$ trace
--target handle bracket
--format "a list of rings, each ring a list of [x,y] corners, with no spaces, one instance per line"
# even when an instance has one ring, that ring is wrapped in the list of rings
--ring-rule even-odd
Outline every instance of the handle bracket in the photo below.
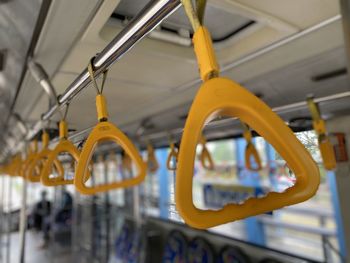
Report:
[[[325,121],[323,120],[321,116],[320,111],[318,104],[314,102],[313,97],[312,99],[311,97],[307,99],[307,103],[313,120],[313,127],[315,131],[318,136],[318,142],[320,151],[324,166],[327,170],[332,170],[336,168],[336,160],[334,150],[327,133]]]

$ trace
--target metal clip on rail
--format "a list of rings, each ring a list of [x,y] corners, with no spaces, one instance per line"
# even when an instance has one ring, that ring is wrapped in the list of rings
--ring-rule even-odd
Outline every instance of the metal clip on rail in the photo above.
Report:
[[[31,182],[40,182],[40,178],[42,169],[51,151],[48,147],[49,145],[49,134],[44,130],[43,129],[42,138],[42,150],[39,152],[33,155],[32,160],[28,166],[28,170],[26,174],[26,178]],[[64,175],[64,171],[63,167],[60,162],[56,159],[54,161],[54,166],[57,172],[59,177],[63,177]]]
[[[159,164],[157,160],[155,155],[155,151],[153,147],[149,142],[147,145],[147,164],[149,172],[154,173],[159,169]]]
[[[244,129],[243,136],[247,143],[245,151],[245,164],[248,170],[255,171],[260,171],[262,168],[261,160],[256,148],[255,147],[252,141],[252,134],[249,128],[246,124],[242,123],[243,131]],[[252,157],[254,160],[254,162],[252,162]]]
[[[200,160],[203,167],[208,170],[214,170],[214,162],[210,153],[207,147],[206,146],[206,140],[204,136],[202,135],[199,142],[202,146],[202,150],[200,154]]]
[[[316,164],[308,152],[282,120],[263,102],[253,94],[230,79],[219,77],[219,68],[216,61],[211,38],[207,29],[201,25],[197,17],[197,22],[192,24],[195,32],[193,38],[194,48],[198,61],[201,78],[204,82],[201,86],[193,102],[185,125],[180,148],[176,184],[176,203],[177,209],[186,223],[193,227],[203,229],[267,212],[286,206],[302,202],[313,196],[317,191],[320,181],[319,171]],[[256,131],[269,142],[286,161],[295,174],[297,180],[294,186],[281,193],[272,192],[261,198],[251,198],[242,204],[229,204],[218,210],[201,210],[194,206],[192,193],[195,155],[196,155],[196,147],[201,135],[203,126],[218,116],[237,117]],[[194,9],[190,0],[182,0],[190,20],[196,19]]]
[[[318,142],[321,155],[324,165],[324,167],[328,170],[332,170],[336,168],[336,160],[334,150],[329,138],[327,134],[325,122],[322,118],[320,112],[318,104],[315,103],[312,97],[311,97],[307,99],[307,103],[313,120],[313,127],[315,131],[318,136]]]
[[[138,184],[142,182],[146,175],[146,166],[139,154],[136,148],[126,135],[114,125],[108,121],[108,116],[105,97],[102,94],[103,86],[106,79],[106,73],[104,71],[101,91],[97,88],[97,83],[94,76],[94,71],[91,61],[88,67],[91,79],[97,91],[96,102],[97,113],[99,122],[93,129],[89,135],[82,149],[75,173],[74,184],[78,191],[84,194],[94,194],[100,192],[104,192],[113,189],[130,187]],[[138,173],[135,177],[116,182],[89,187],[85,184],[84,179],[86,173],[94,150],[98,143],[106,141],[113,141],[120,145],[128,156],[129,155],[138,168]]]
[[[177,164],[178,152],[176,148],[174,143],[171,140],[170,143],[170,150],[169,154],[167,158],[167,169],[171,171],[175,171],[176,169]]]

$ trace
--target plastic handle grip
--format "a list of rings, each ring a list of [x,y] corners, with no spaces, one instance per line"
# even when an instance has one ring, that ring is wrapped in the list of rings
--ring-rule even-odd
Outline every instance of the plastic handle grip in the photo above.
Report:
[[[159,164],[156,158],[153,146],[150,144],[148,144],[147,147],[147,164],[149,172],[154,173],[159,169]]]
[[[40,178],[42,169],[51,151],[51,150],[48,149],[49,141],[49,134],[45,131],[43,131],[42,136],[42,150],[38,153],[31,156],[30,165],[29,163],[27,174],[26,172],[25,176],[29,181],[34,182],[40,182]],[[56,159],[54,162],[55,167],[59,175],[59,177],[63,177],[64,175],[64,171],[63,167],[60,162]]]
[[[14,174],[16,176],[20,176],[21,166],[22,168],[23,162],[23,161],[21,157],[19,156],[18,155],[17,160],[15,167]]]
[[[315,131],[318,136],[318,140],[319,146],[320,151],[324,166],[327,170],[332,170],[336,168],[336,162],[335,153],[332,145],[327,134],[326,126],[325,122],[322,118],[320,112],[320,110],[318,104],[313,101],[313,98],[308,98],[307,103],[313,119],[313,127]]]
[[[48,156],[47,160],[42,170],[40,178],[42,184],[46,186],[53,186],[73,184],[74,180],[73,179],[69,180],[65,180],[64,176],[60,176],[55,178],[50,178],[50,175],[52,168],[53,163],[58,159],[59,154],[64,153],[69,153],[73,158],[76,162],[78,162],[80,154],[79,150],[69,141],[65,139],[61,139],[59,143],[56,146],[50,153]],[[90,177],[90,172],[88,169],[85,177],[83,181],[87,181]]]
[[[28,155],[27,159],[26,159],[21,172],[21,176],[25,178],[27,178],[27,176],[26,175],[29,168],[31,164],[35,158],[37,153],[32,153]]]
[[[200,88],[191,107],[185,126],[179,153],[176,188],[176,203],[177,209],[187,224],[193,227],[203,229],[252,216],[304,201],[313,196],[317,191],[320,181],[319,171],[316,164],[308,152],[282,120],[262,101],[238,84],[226,78],[214,78],[205,82]],[[297,181],[294,186],[281,193],[271,193],[260,199],[252,198],[241,204],[230,204],[217,211],[199,209],[194,206],[192,194],[192,179],[194,172],[194,164],[196,152],[196,145],[200,138],[203,126],[208,122],[218,116],[238,117],[259,133],[263,137],[268,140],[286,161],[296,175]]]
[[[51,150],[47,149],[43,149],[40,153],[36,154],[30,164],[27,171],[26,178],[31,182],[40,182],[41,180],[41,174],[42,170],[46,163],[47,159],[51,152]],[[64,177],[64,169],[61,163],[56,159],[54,161],[54,166],[57,171],[59,176],[57,177]]]
[[[262,168],[261,160],[258,152],[257,151],[257,150],[252,142],[249,142],[246,147],[245,152],[245,164],[247,168],[248,169],[252,171],[260,171]],[[254,166],[252,163],[252,157],[254,161],[253,163],[255,164]]]
[[[203,167],[204,168],[208,170],[214,170],[214,163],[210,153],[206,146],[206,138],[202,135],[199,140],[199,142],[202,146],[202,150],[200,154],[200,160]]]
[[[42,149],[44,149],[48,147],[49,143],[49,134],[45,131],[43,131],[42,136]]]
[[[135,147],[125,134],[112,124],[106,121],[104,122],[99,122],[94,128],[88,137],[83,148],[78,162],[74,179],[74,184],[78,191],[84,194],[94,194],[100,192],[104,192],[113,189],[130,187],[138,184],[142,182],[146,175],[146,166]],[[118,182],[117,182],[91,187],[86,186],[84,182],[84,178],[88,168],[88,166],[94,150],[98,143],[105,141],[114,141],[120,145],[135,163],[138,169],[138,173],[135,177]]]
[[[20,176],[21,166],[22,168],[23,163],[22,158],[18,155],[16,155],[11,162],[10,167],[8,170],[8,174],[11,176]]]
[[[326,134],[327,134],[325,121],[321,119],[316,120],[318,121],[313,121],[313,126],[315,131],[318,135],[318,138],[319,148],[323,162],[324,166],[327,170],[332,170],[336,168],[336,160],[334,150],[329,138]]]
[[[204,144],[200,155],[200,160],[203,167],[208,170],[214,170],[214,163],[211,155],[209,151],[205,145]]]
[[[173,171],[177,170],[176,169],[176,163],[175,165],[171,165],[172,160],[173,161],[177,162],[178,155],[178,151],[176,149],[174,144],[172,142],[170,145],[170,152],[167,158],[167,169]]]
[[[53,186],[73,184],[73,179],[69,180],[65,180],[64,175],[53,178],[50,178],[50,174],[52,170],[52,164],[56,162],[57,164],[59,154],[64,153],[69,153],[77,163],[78,162],[80,153],[78,149],[71,142],[67,140],[68,130],[66,122],[63,119],[59,124],[59,134],[60,140],[54,149],[48,154],[47,159],[43,168],[41,172],[40,179],[42,184],[46,186]],[[85,182],[91,176],[88,170],[85,178]]]
[[[252,141],[252,134],[249,128],[246,124],[242,123],[243,129],[244,129],[243,136],[245,138],[247,145],[246,144],[245,155],[245,165],[248,170],[255,171],[260,171],[262,168],[261,160],[259,155]],[[252,158],[253,158],[255,165],[252,164]]]
[[[28,153],[27,157],[22,166],[22,168],[20,172],[20,176],[26,178],[26,171],[27,171],[29,166],[34,159],[37,153],[38,147],[37,141],[35,140],[33,140],[29,146],[28,149]]]
[[[28,158],[25,160],[24,160],[21,168],[19,174],[20,177],[24,177],[24,174],[27,168],[29,163],[28,162]]]
[[[336,160],[333,146],[330,141],[328,137],[326,137],[322,140],[319,140],[319,147],[321,155],[325,169],[330,170],[332,170],[336,168]]]

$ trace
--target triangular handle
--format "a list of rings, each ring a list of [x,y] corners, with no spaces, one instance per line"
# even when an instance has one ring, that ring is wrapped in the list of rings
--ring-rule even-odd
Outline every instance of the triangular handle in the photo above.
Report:
[[[23,162],[22,158],[18,155],[17,155],[13,157],[7,171],[10,176],[20,176],[21,169],[23,164]]]
[[[155,155],[155,151],[152,145],[149,143],[147,146],[147,164],[149,172],[154,173],[159,169],[159,164]]]
[[[26,178],[26,171],[27,171],[29,166],[33,160],[34,160],[38,150],[38,145],[37,140],[33,140],[30,144],[28,148],[27,155],[27,156],[24,162],[23,163],[20,173],[20,176]]]
[[[167,169],[173,171],[177,170],[176,169],[176,165],[178,156],[178,152],[176,148],[175,147],[174,143],[170,143],[170,150],[169,154],[167,158]],[[175,165],[171,165],[172,161],[175,161]]]
[[[332,170],[336,168],[336,161],[335,154],[333,146],[330,141],[329,137],[327,135],[327,137],[321,140],[318,140],[319,146],[320,151],[323,162],[325,169],[330,170]]]
[[[205,145],[204,144],[201,152],[200,155],[200,160],[203,167],[208,170],[214,170],[214,162],[211,155],[209,151]]]
[[[26,174],[26,178],[31,182],[40,182],[40,180],[41,172],[44,166],[51,151],[50,149],[45,148],[39,153],[34,155],[33,159],[30,164],[28,168],[28,170]],[[56,169],[59,176],[59,177],[63,177],[64,175],[64,169],[61,163],[56,159],[54,161],[55,170]]]
[[[319,148],[323,162],[324,166],[326,170],[332,170],[336,168],[336,161],[334,149],[332,144],[331,144],[329,136],[327,134],[325,121],[323,119],[313,120],[313,126],[315,131],[318,136],[318,140]]]
[[[203,134],[202,136],[201,134],[200,140],[199,138],[199,143],[202,145],[202,149],[200,155],[200,159],[202,167],[208,170],[214,170],[214,162],[210,153],[207,147],[206,146],[206,139]]]
[[[46,186],[53,186],[73,184],[74,180],[73,179],[69,180],[65,180],[64,176],[60,176],[55,178],[50,178],[50,175],[52,170],[52,166],[58,159],[59,154],[63,153],[67,153],[70,154],[75,161],[78,162],[80,154],[79,150],[75,147],[73,143],[64,138],[61,138],[59,142],[56,146],[50,153],[48,156],[47,160],[42,170],[40,178],[42,184]],[[88,169],[84,180],[87,181],[90,177],[90,172]]]
[[[103,120],[96,125],[88,137],[81,152],[81,154],[77,166],[74,179],[74,184],[79,192],[86,194],[94,194],[100,192],[104,192],[113,189],[130,187],[138,184],[142,182],[146,175],[146,166],[135,147],[125,134],[111,123]],[[86,186],[84,182],[84,178],[87,171],[89,163],[93,154],[94,150],[98,143],[104,141],[113,141],[120,145],[131,158],[137,166],[138,172],[137,176],[120,182],[116,182],[90,187]]]
[[[261,160],[258,152],[256,148],[252,142],[250,142],[246,145],[245,154],[245,164],[247,168],[248,169],[256,172],[261,170],[262,168]],[[254,160],[252,164],[252,159]]]
[[[242,123],[243,131],[244,129],[243,136],[247,143],[245,151],[245,165],[248,170],[255,171],[260,171],[262,168],[261,160],[259,155],[252,140],[252,133],[249,127],[249,126],[244,123]],[[255,165],[252,165],[252,158],[253,158]]]
[[[313,127],[315,131],[318,136],[318,140],[319,146],[320,151],[324,166],[327,170],[332,170],[336,168],[336,161],[334,149],[330,141],[327,131],[325,122],[322,118],[320,113],[319,104],[315,103],[312,97],[307,98],[307,102],[313,121]]]
[[[177,174],[176,191],[176,203],[177,209],[187,224],[197,228],[207,228],[267,212],[307,200],[315,194],[320,182],[319,170],[316,164],[308,152],[282,120],[262,101],[238,84],[226,78],[214,78],[204,82],[195,98],[186,121],[180,148]],[[217,211],[209,210],[201,210],[195,207],[193,203],[192,189],[193,185],[192,181],[196,151],[196,147],[201,135],[203,126],[218,116],[238,117],[266,139],[286,161],[295,174],[297,181],[294,186],[281,193],[270,193],[261,199],[251,198],[243,204],[230,204]]]
[[[28,171],[30,166],[33,161],[34,160],[35,160],[37,153],[32,153],[27,156],[27,159],[26,159],[21,172],[21,176],[27,179],[28,179],[27,176]]]

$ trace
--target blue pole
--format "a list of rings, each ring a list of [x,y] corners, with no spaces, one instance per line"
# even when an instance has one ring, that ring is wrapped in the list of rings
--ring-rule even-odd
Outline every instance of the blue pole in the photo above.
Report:
[[[345,240],[343,223],[342,219],[341,210],[339,202],[338,192],[337,188],[336,177],[335,173],[332,171],[327,171],[327,175],[329,187],[331,192],[331,197],[333,205],[335,219],[336,223],[337,233],[337,237],[339,245],[340,254],[341,254],[344,259],[347,255],[346,248]]]
[[[160,149],[156,150],[156,157],[158,161],[159,165],[159,168],[157,173],[158,177],[159,189],[159,200],[160,218],[167,219],[169,218],[169,213],[170,191],[169,192],[170,183],[169,176],[171,176],[166,166],[166,164],[168,153],[168,149],[164,148],[165,149]]]

